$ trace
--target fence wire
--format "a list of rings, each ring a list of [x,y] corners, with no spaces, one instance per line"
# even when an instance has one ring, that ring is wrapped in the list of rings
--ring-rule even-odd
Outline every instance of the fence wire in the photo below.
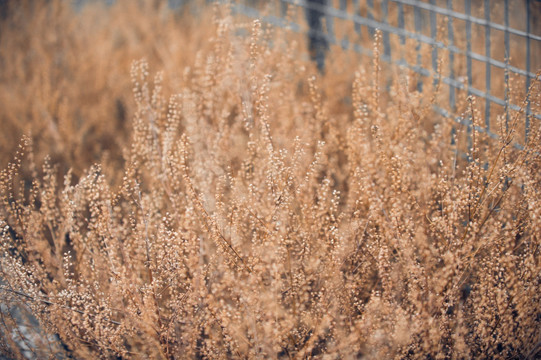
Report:
[[[257,1],[245,2],[233,2],[233,11],[252,17],[257,17],[276,26],[286,26],[295,31],[306,31],[312,56],[320,70],[324,70],[326,53],[329,47],[355,51],[363,55],[372,56],[370,44],[359,40],[364,36],[373,36],[377,28],[382,34],[383,50],[381,60],[411,70],[424,77],[429,77],[446,85],[448,93],[448,109],[436,106],[434,110],[445,117],[453,117],[460,123],[471,126],[470,119],[454,116],[457,104],[457,92],[462,91],[481,99],[484,108],[485,124],[477,129],[497,139],[496,115],[503,113],[508,121],[513,112],[522,112],[525,117],[523,141],[527,140],[531,119],[541,120],[541,112],[538,99],[528,99],[526,95],[541,66],[541,2],[537,0],[368,0],[280,0],[280,12],[273,15],[262,15],[257,8]],[[287,22],[285,17],[287,6],[299,8],[305,12],[308,29],[300,24]],[[407,60],[402,55],[397,44],[404,46],[414,44],[417,55],[415,61]],[[355,36],[340,33],[336,30],[338,22],[353,25]],[[509,88],[510,81],[523,87],[517,90],[526,101],[521,101],[520,96],[512,98]],[[439,59],[443,59],[447,69],[438,69]],[[418,85],[418,90],[422,91],[422,81]],[[430,59],[425,59],[428,52]]]

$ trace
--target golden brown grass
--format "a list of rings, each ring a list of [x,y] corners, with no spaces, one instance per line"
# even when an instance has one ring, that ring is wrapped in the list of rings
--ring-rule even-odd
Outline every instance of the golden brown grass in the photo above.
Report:
[[[74,16],[66,6],[54,1],[50,6],[14,6],[0,33],[2,145],[3,170],[0,176],[1,259],[0,352],[9,358],[311,358],[535,358],[540,346],[541,141],[537,122],[526,149],[518,151],[511,144],[524,114],[513,113],[507,128],[500,116],[500,141],[489,140],[478,130],[471,133],[430,111],[439,90],[427,80],[423,94],[414,91],[416,80],[412,75],[342,53],[333,55],[326,76],[318,76],[314,65],[303,60],[304,38],[282,30],[270,29],[259,22],[233,18],[224,9],[176,18],[159,6],[145,2],[141,7],[121,3],[107,11],[94,7]],[[473,98],[461,97],[461,111],[479,125],[485,122]],[[531,86],[532,99],[541,94],[538,80]]]

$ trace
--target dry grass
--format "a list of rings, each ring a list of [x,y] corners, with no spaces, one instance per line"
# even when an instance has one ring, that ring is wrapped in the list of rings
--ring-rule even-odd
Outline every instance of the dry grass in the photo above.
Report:
[[[197,20],[189,14],[175,16],[148,2],[139,7],[122,2],[106,12],[97,6],[74,16],[69,8],[55,1],[50,5],[16,5],[0,26],[0,84],[3,170],[0,176],[1,278],[0,351],[7,358],[374,358],[534,358],[540,350],[541,141],[537,121],[526,149],[519,152],[510,144],[525,116],[516,112],[507,127],[500,116],[501,141],[487,140],[482,132],[471,132],[433,114],[431,104],[439,100],[438,89],[428,80],[423,93],[413,91],[417,80],[410,74],[384,67],[377,60],[366,64],[343,52],[332,57],[326,76],[318,76],[314,66],[303,59],[304,38],[282,30],[267,29],[257,21],[238,21],[222,9],[201,12]],[[461,108],[477,125],[485,122],[473,99],[461,98]],[[540,81],[532,82],[531,98],[540,97]]]

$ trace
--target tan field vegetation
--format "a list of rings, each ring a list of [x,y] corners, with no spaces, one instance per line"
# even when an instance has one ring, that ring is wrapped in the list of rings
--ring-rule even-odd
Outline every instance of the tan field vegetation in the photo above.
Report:
[[[538,121],[531,121],[532,131],[523,151],[512,146],[526,118],[522,110],[496,118],[499,141],[434,114],[431,106],[447,99],[441,85],[379,62],[381,39],[374,39],[375,59],[361,58],[349,52],[331,50],[324,76],[307,58],[305,36],[230,14],[228,7],[190,6],[173,13],[161,2],[121,1],[109,8],[92,4],[76,12],[64,1],[24,1],[5,4],[0,25],[0,252],[0,355],[6,358],[149,359],[303,358],[358,359],[532,359],[541,354],[541,139]],[[475,99],[459,94],[458,113],[482,128],[484,113]],[[531,87],[532,109],[539,110],[541,83],[536,78]],[[415,91],[418,80],[425,81],[423,93]],[[302,20],[303,16],[291,9],[289,16]]]

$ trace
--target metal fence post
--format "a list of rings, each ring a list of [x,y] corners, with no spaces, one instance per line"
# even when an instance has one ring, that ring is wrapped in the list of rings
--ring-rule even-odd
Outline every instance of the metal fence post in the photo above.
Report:
[[[306,16],[309,27],[309,33],[308,31],[310,58],[316,62],[318,70],[323,73],[324,69],[325,59],[325,54],[329,46],[327,38],[324,36],[323,32],[322,19],[325,14],[317,8],[318,5],[323,6],[327,5],[327,0],[308,0],[308,5],[315,5],[306,9]]]

